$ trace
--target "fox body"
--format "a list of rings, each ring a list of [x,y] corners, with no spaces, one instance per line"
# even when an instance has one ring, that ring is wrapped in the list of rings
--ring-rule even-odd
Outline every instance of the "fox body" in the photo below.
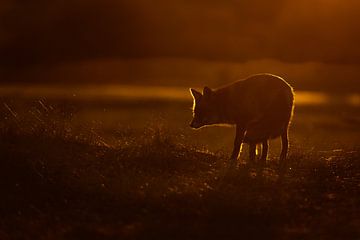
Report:
[[[268,148],[268,140],[274,138],[281,137],[282,141],[282,149],[279,162],[283,163],[286,157],[288,149],[288,127],[293,113],[294,103],[294,95],[292,87],[280,77],[270,74],[257,74],[215,90],[205,87],[202,93],[190,88],[194,100],[193,111],[193,119],[189,126],[196,129],[204,126],[218,124],[227,124],[236,125],[236,135],[234,143],[234,148],[231,157],[234,161],[237,159],[243,142],[248,143],[250,148],[250,161],[255,160],[256,144],[262,144],[262,149],[261,160],[265,161],[267,156]]]

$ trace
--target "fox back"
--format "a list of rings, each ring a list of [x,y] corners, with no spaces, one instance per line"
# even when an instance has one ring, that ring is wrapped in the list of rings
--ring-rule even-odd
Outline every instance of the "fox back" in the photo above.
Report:
[[[266,139],[278,137],[288,126],[292,116],[294,96],[292,87],[281,78],[277,76],[269,74],[257,74],[215,90],[205,87],[202,93],[192,89],[190,90],[194,100],[193,111],[193,119],[190,126],[194,128],[199,128],[203,126],[217,124],[233,124],[240,125],[247,129],[244,142],[259,142]]]

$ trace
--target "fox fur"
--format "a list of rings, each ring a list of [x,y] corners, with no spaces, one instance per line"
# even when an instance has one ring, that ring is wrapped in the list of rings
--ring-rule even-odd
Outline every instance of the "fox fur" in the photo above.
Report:
[[[270,74],[256,74],[215,90],[205,87],[201,93],[193,89],[190,89],[194,101],[193,108],[193,118],[190,124],[192,128],[197,129],[205,126],[217,124],[225,124],[236,125],[236,135],[231,159],[237,160],[243,142],[249,144],[250,161],[255,161],[256,144],[262,144],[262,151],[261,160],[266,161],[268,149],[268,140],[274,138],[281,137],[282,141],[282,149],[280,157],[280,164],[285,161],[288,150],[288,129],[293,114],[294,104],[294,95],[293,88],[281,77]]]

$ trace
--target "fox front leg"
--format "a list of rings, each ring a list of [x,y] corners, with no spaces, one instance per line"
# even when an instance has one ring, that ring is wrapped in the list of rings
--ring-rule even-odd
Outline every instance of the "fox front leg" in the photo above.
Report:
[[[250,163],[255,163],[256,153],[256,144],[254,143],[249,143],[249,159]]]
[[[236,161],[238,157],[240,152],[241,146],[243,142],[245,131],[246,130],[242,127],[238,125],[236,127],[236,135],[235,137],[233,150],[230,159],[234,162]]]

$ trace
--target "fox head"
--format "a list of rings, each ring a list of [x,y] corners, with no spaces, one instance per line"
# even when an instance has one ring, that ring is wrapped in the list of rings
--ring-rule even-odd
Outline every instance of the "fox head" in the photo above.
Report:
[[[202,94],[194,89],[190,89],[191,94],[193,98],[193,118],[190,124],[190,127],[195,129],[208,125],[215,124],[219,123],[219,114],[217,110],[215,102],[216,100],[214,97],[214,93],[210,88],[206,87],[205,87]]]

